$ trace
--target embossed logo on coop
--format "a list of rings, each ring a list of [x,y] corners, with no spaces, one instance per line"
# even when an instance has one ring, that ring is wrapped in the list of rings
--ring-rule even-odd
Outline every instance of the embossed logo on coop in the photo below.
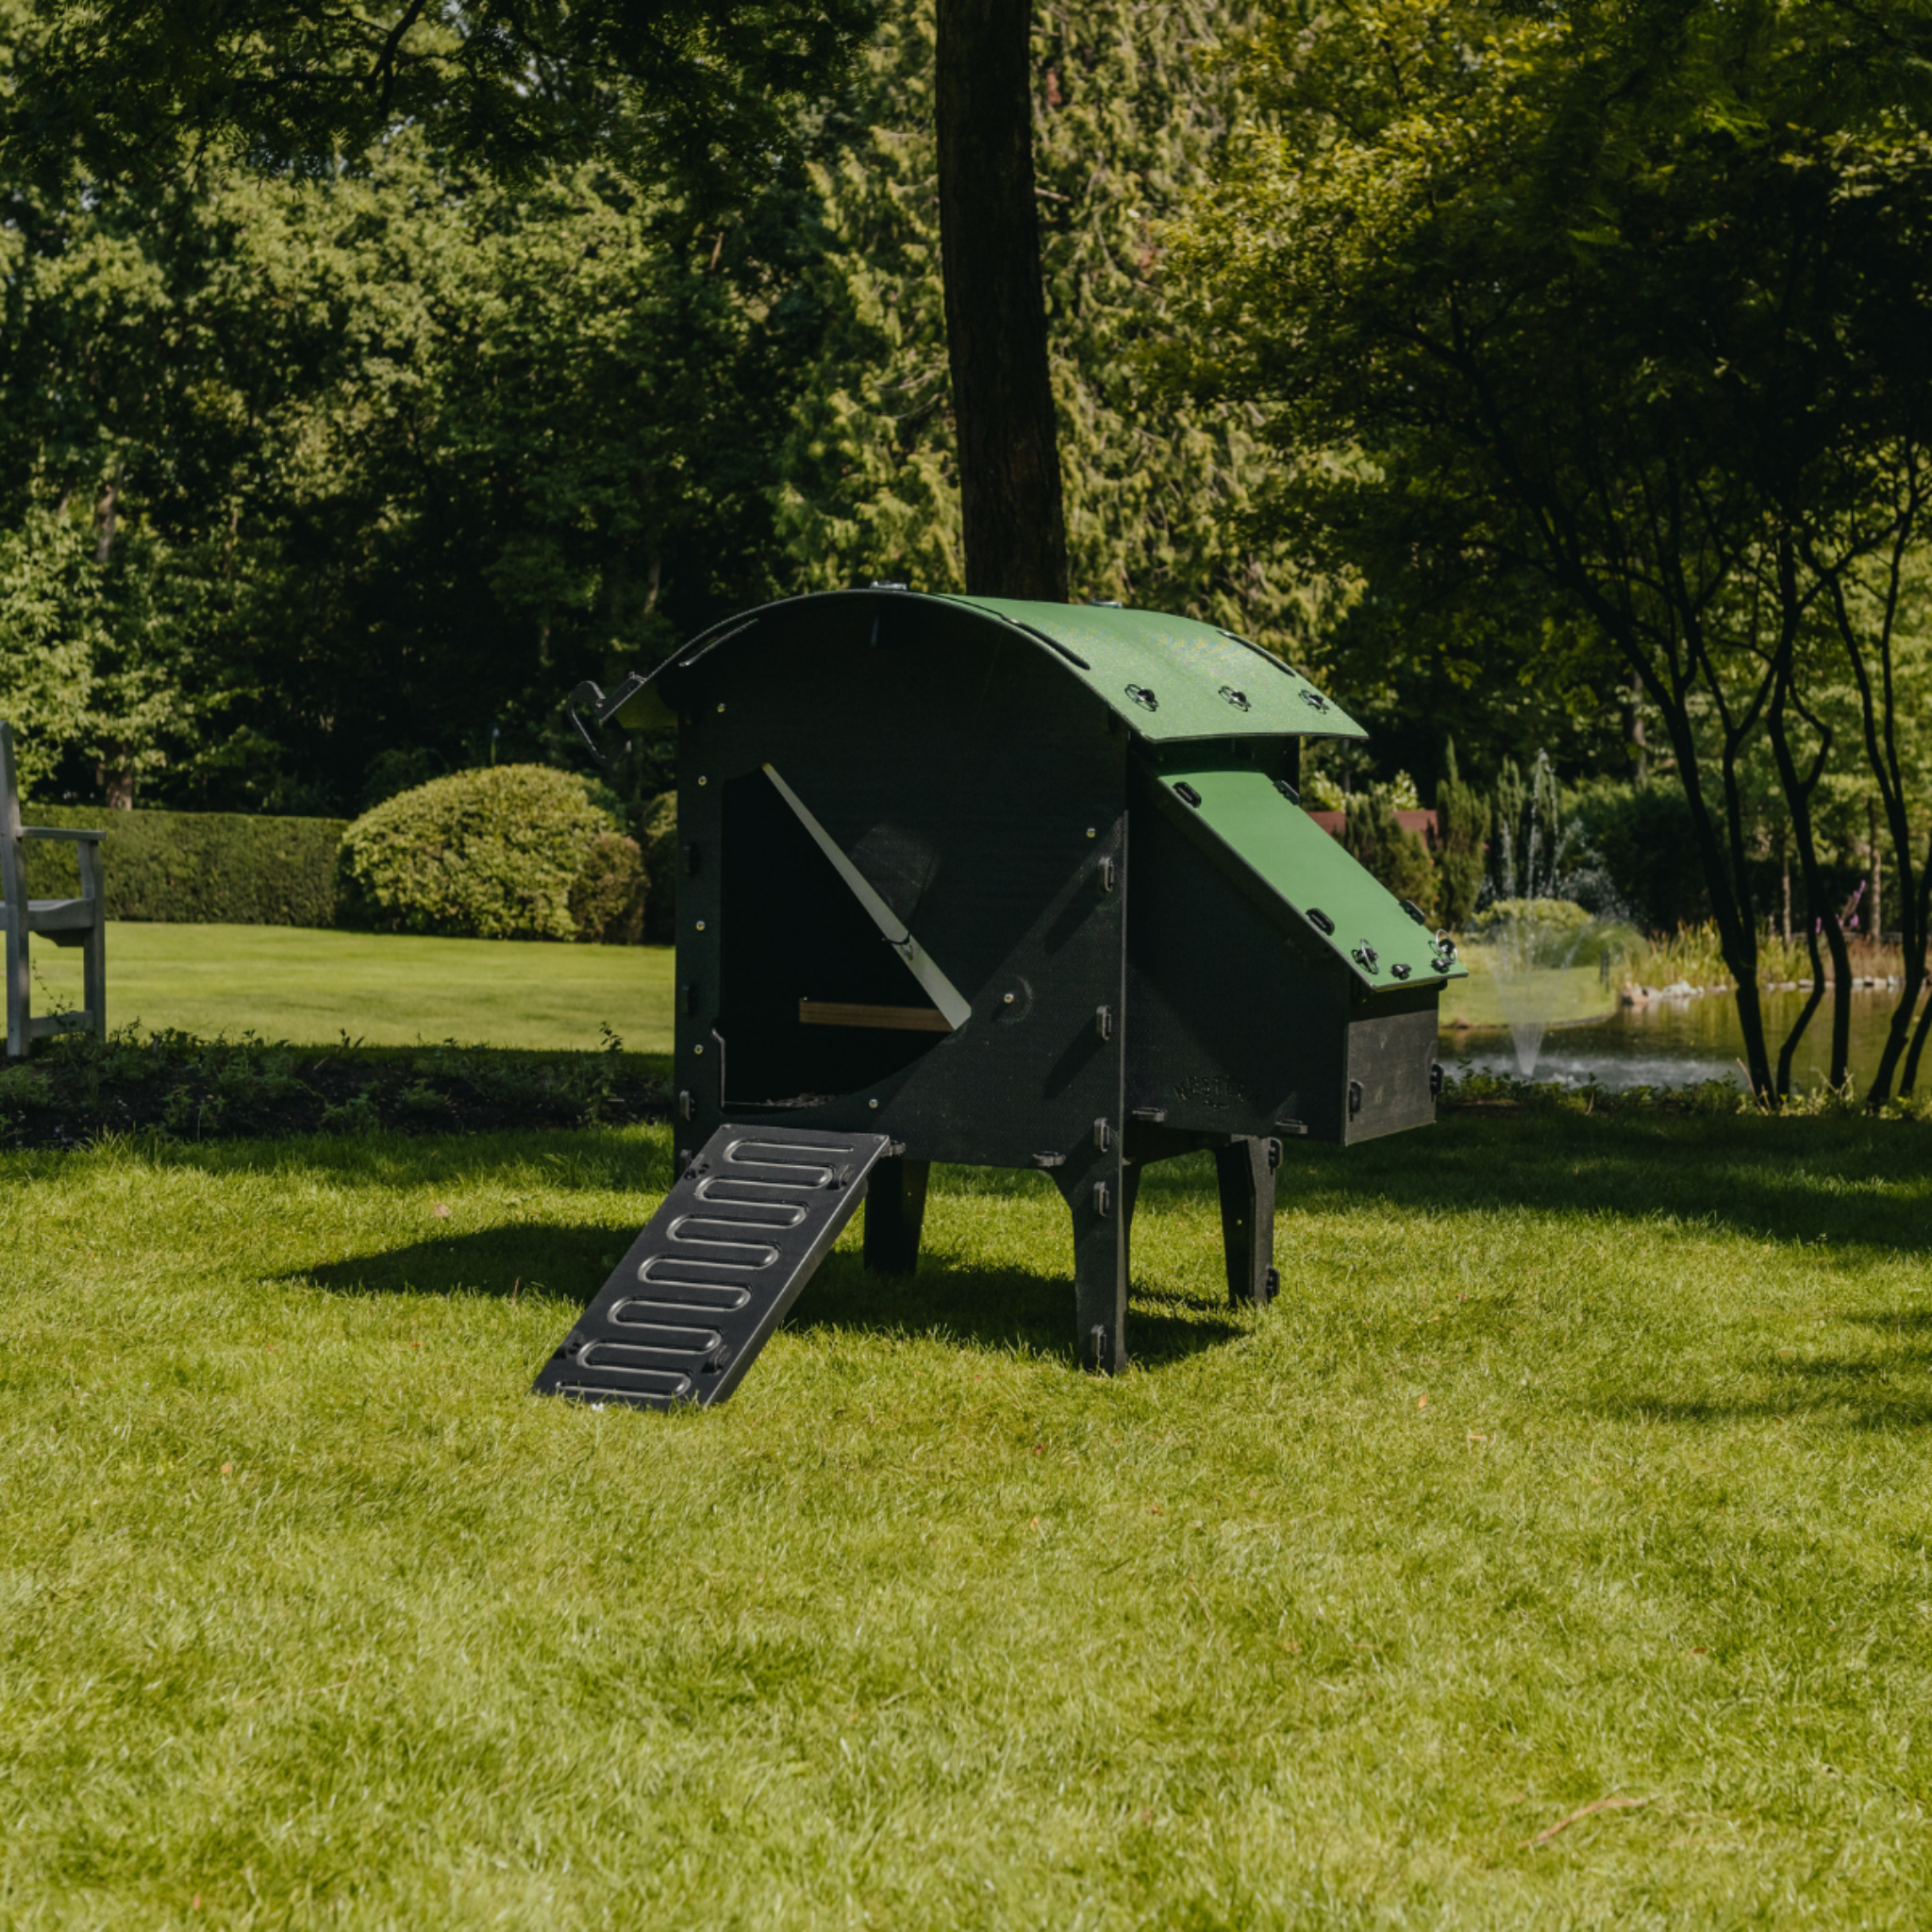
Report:
[[[1177,1102],[1203,1107],[1210,1110],[1251,1108],[1249,1096],[1235,1081],[1221,1074],[1195,1074],[1176,1082],[1173,1089],[1173,1096]]]

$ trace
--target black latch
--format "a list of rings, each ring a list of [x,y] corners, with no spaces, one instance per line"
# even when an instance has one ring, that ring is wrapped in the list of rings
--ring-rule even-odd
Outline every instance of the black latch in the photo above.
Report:
[[[1347,1095],[1349,1119],[1355,1119],[1360,1112],[1363,1102],[1363,1088],[1358,1080],[1351,1080],[1348,1085]]]
[[[1429,1074],[1429,1089],[1432,1100],[1439,1099],[1442,1091],[1444,1080],[1444,1071],[1440,1061],[1432,1061]]]
[[[1278,1169],[1282,1159],[1283,1152],[1280,1141],[1270,1137],[1265,1142],[1266,1161],[1269,1172],[1273,1173]]]
[[[1299,694],[1303,702],[1324,713],[1329,708],[1328,702],[1323,694],[1309,688],[1303,688]]]
[[[1245,712],[1251,709],[1250,702],[1245,693],[1238,689],[1224,685],[1219,690],[1219,694],[1224,700],[1241,711]]]
[[[1390,969],[1393,976],[1399,980],[1406,980],[1411,975],[1411,968],[1407,962],[1394,962]]]
[[[1411,899],[1403,898],[1398,902],[1402,909],[1418,924],[1426,927],[1428,920],[1423,909]]]
[[[1351,956],[1366,972],[1374,973],[1379,970],[1379,957],[1375,948],[1366,941],[1362,941],[1353,949]]]
[[[1332,936],[1335,930],[1335,922],[1320,908],[1310,908],[1306,910],[1305,916],[1310,924],[1325,936]]]
[[[1272,1303],[1278,1295],[1280,1284],[1279,1271],[1271,1266],[1265,1272],[1265,1291],[1267,1300]]]
[[[1274,783],[1276,791],[1291,804],[1299,806],[1301,801],[1299,792],[1294,786],[1285,779],[1276,779]]]
[[[1191,807],[1198,809],[1202,803],[1202,797],[1196,789],[1185,781],[1179,781],[1174,784],[1174,789],[1175,794]]]
[[[1150,712],[1158,710],[1158,697],[1152,689],[1136,684],[1130,684],[1125,687],[1126,695],[1135,703]]]

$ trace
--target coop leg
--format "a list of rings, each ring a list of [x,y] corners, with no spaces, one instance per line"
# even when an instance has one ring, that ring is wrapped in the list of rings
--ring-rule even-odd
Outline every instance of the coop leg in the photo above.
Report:
[[[1059,1169],[1055,1175],[1073,1214],[1075,1265],[1076,1346],[1083,1366],[1111,1374],[1125,1367],[1124,1322],[1126,1313],[1128,1231],[1130,1209],[1126,1164],[1120,1158],[1117,1139],[1112,1152],[1077,1170]]]
[[[1274,1171],[1280,1159],[1280,1143],[1273,1139],[1241,1138],[1215,1152],[1229,1299],[1234,1306],[1267,1307],[1278,1288],[1278,1276],[1273,1263],[1274,1210]]]
[[[894,1158],[878,1161],[869,1181],[864,1210],[863,1258],[867,1269],[888,1274],[908,1274],[916,1272],[931,1163]]]

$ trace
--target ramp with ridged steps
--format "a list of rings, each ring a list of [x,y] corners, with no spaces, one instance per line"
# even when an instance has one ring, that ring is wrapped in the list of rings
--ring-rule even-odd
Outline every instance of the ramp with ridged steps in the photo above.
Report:
[[[709,1407],[728,1398],[865,1195],[867,1178],[892,1145],[884,1135],[726,1124],[711,1136],[535,1380],[533,1392],[657,1409],[682,1404]]]

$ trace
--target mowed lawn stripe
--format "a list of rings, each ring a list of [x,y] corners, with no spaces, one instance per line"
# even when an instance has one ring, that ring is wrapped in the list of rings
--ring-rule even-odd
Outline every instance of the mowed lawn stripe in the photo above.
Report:
[[[207,1039],[253,1033],[300,1045],[334,1045],[344,1033],[374,1045],[458,1042],[540,1050],[596,1049],[608,1025],[635,1052],[671,1052],[674,1042],[672,949],[386,935],[290,927],[108,922],[108,938],[109,1025],[180,1030]],[[39,943],[32,953],[36,1009],[53,1012],[78,1004],[79,955]]]

